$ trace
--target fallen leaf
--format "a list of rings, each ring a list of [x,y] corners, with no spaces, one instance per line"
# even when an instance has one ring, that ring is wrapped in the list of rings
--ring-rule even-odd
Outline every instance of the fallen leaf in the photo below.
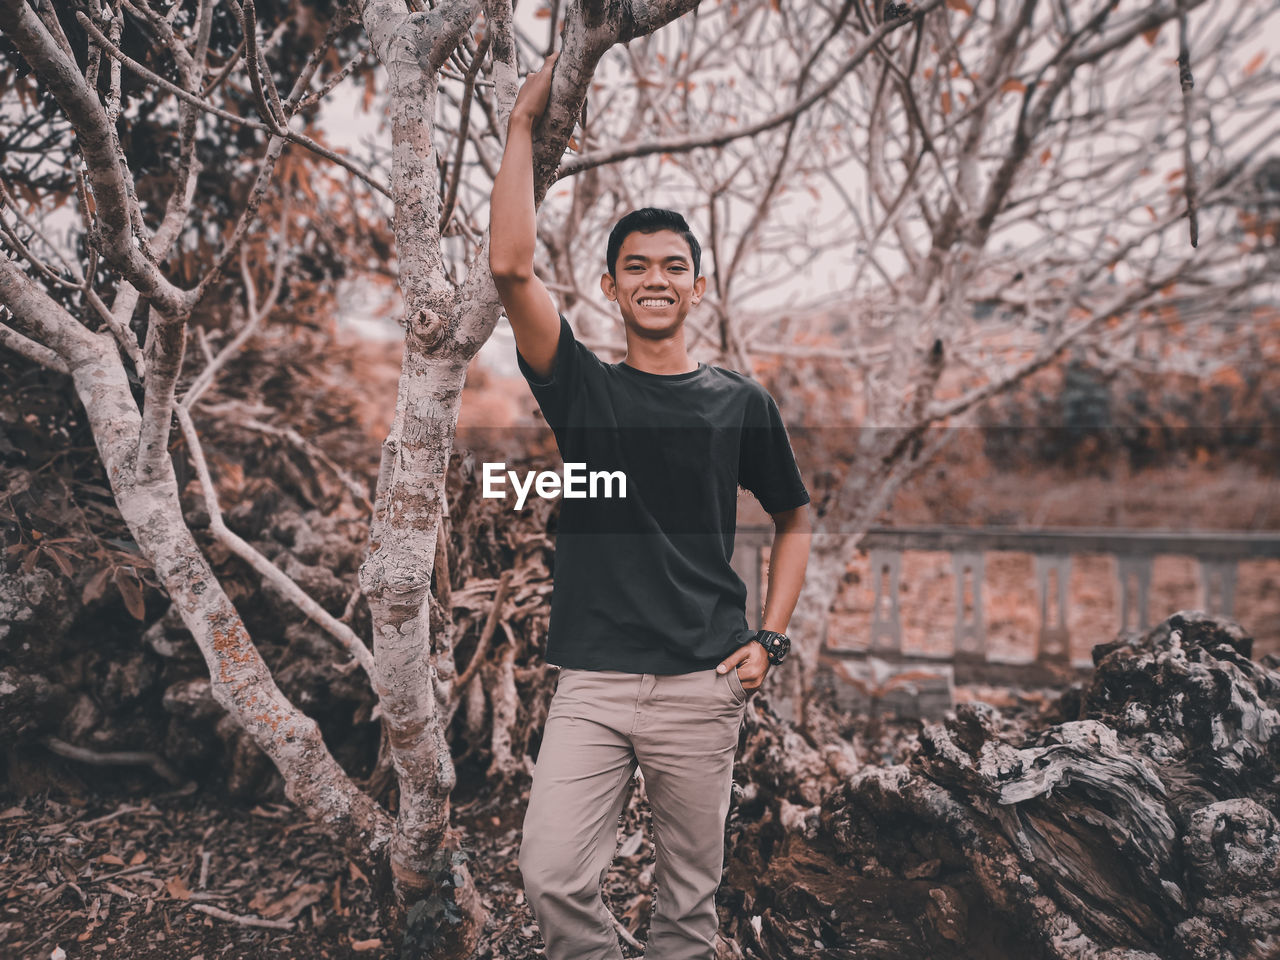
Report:
[[[306,908],[320,901],[327,891],[325,885],[320,883],[310,883],[301,885],[258,911],[263,917],[274,918],[279,917],[286,920],[293,920]]]

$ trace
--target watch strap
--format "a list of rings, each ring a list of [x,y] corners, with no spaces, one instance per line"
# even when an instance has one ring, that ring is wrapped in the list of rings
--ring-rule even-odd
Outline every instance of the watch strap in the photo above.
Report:
[[[753,639],[764,647],[772,664],[780,664],[790,650],[790,640],[786,635],[774,631],[760,630],[755,635]]]

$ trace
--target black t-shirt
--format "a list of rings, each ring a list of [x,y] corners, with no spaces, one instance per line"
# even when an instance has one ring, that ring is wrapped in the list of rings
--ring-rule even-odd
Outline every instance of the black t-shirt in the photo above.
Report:
[[[597,497],[562,498],[554,559],[554,582],[546,661],[568,668],[662,674],[684,673],[710,668],[753,636],[745,617],[746,586],[731,566],[739,485],[752,492],[769,513],[778,513],[810,502],[776,404],[761,384],[736,372],[704,364],[689,373],[662,375],[640,371],[623,363],[606,364],[576,339],[563,315],[551,379],[540,380],[517,350],[518,364],[555,436],[565,464],[585,464],[586,472],[622,472],[626,478],[626,498],[617,484],[596,486]]]

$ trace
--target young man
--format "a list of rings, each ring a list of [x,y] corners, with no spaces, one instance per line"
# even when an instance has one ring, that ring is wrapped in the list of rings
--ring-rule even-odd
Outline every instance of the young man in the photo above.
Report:
[[[601,289],[621,312],[628,347],[623,362],[606,365],[577,340],[533,270],[535,239],[531,130],[547,101],[555,55],[524,83],[511,114],[504,157],[492,194],[490,266],[516,338],[519,364],[567,462],[626,475],[626,496],[565,499],[560,507],[547,661],[561,667],[535,768],[519,858],[525,888],[551,960],[621,960],[617,934],[599,888],[613,855],[626,782],[640,767],[653,816],[658,891],[646,949],[649,960],[712,960],[717,922],[714,898],[720,879],[734,756],[748,696],[790,647],[784,633],[800,590],[809,551],[808,497],[774,401],[758,383],[742,375],[688,359],[683,321],[705,292],[698,245],[682,216],[650,207],[624,216],[610,235]],[[773,517],[776,526],[763,630],[754,635],[745,619],[745,586],[730,566],[739,484],[752,491]]]

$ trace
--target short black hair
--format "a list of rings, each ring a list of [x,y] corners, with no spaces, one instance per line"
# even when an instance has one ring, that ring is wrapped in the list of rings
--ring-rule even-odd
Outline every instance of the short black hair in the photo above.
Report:
[[[668,209],[646,207],[631,212],[622,217],[613,228],[608,239],[606,259],[609,274],[616,279],[616,264],[620,249],[626,237],[634,232],[650,234],[663,230],[670,230],[680,235],[690,247],[695,280],[700,274],[700,245],[683,216]]]

